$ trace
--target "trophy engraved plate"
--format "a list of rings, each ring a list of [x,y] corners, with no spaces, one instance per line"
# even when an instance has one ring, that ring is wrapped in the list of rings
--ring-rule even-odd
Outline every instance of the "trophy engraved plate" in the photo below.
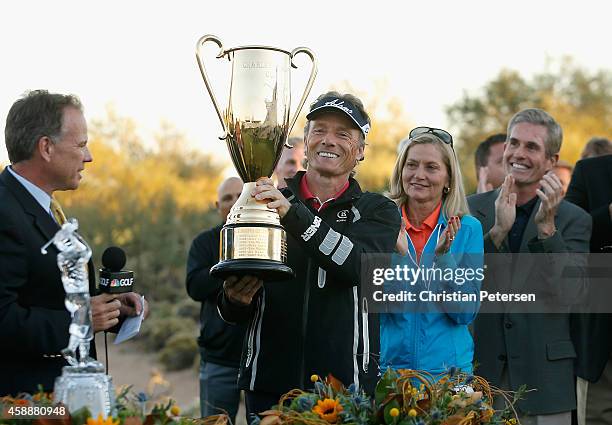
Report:
[[[196,58],[207,89],[220,121],[224,133],[221,139],[225,140],[233,164],[245,184],[241,195],[232,208],[221,231],[220,262],[211,269],[211,275],[222,279],[234,275],[240,276],[250,274],[268,281],[285,280],[293,276],[293,271],[286,265],[286,234],[280,223],[278,211],[267,208],[266,202],[258,202],[250,195],[258,178],[271,176],[285,145],[288,136],[311,89],[317,70],[316,61],[312,52],[303,46],[290,52],[273,47],[259,46],[244,46],[225,50],[220,40],[211,34],[199,38],[196,47]],[[200,51],[205,42],[214,42],[221,49],[216,58],[227,58],[232,65],[229,89],[228,104],[226,108],[220,108],[212,89]],[[292,60],[298,53],[305,53],[312,60],[312,69],[304,92],[292,116],[290,116],[291,92],[291,68],[297,68]]]
[[[287,242],[283,240],[284,234],[282,229],[263,227],[238,227],[234,228],[230,228],[224,234],[229,238],[225,244],[227,249],[221,257],[222,260],[234,258],[235,259],[252,259],[256,258],[263,259],[271,259],[282,262],[286,260],[281,247]]]

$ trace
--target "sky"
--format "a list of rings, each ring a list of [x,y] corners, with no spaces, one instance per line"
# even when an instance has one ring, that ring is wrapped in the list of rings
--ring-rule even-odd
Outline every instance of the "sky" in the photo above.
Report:
[[[602,2],[585,0],[579,2],[525,1],[356,1],[213,1],[78,1],[57,0],[4,2],[0,7],[0,140],[0,162],[7,162],[4,140],[4,123],[11,104],[27,90],[41,88],[57,92],[77,94],[83,102],[87,119],[103,117],[108,106],[112,105],[119,114],[134,118],[143,137],[148,138],[158,129],[161,120],[166,120],[186,135],[192,147],[229,161],[225,146],[219,139],[221,127],[196,64],[195,45],[200,36],[210,33],[218,36],[226,48],[248,45],[269,45],[290,51],[299,46],[309,47],[318,59],[318,74],[307,104],[334,84],[347,81],[360,92],[373,93],[382,85],[386,88],[386,94],[400,99],[411,122],[420,125],[447,127],[445,107],[459,99],[465,91],[474,93],[504,68],[515,69],[527,77],[545,69],[547,61],[569,55],[580,65],[591,70],[612,69],[611,38],[609,20],[611,7]],[[224,103],[229,87],[230,63],[214,58],[218,48],[212,44],[203,50],[217,97]],[[307,56],[296,57],[298,68],[292,71],[292,88],[294,107],[301,95],[310,67]]]

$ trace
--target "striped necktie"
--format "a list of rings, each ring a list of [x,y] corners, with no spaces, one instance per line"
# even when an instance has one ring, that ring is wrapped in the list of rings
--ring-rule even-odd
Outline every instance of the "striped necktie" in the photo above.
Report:
[[[54,218],[57,223],[61,226],[67,221],[66,217],[58,201],[53,197],[52,196],[51,201],[50,208]]]

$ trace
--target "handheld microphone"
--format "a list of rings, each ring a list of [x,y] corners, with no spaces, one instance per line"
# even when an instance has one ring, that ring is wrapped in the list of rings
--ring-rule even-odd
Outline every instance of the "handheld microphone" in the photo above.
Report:
[[[104,252],[102,256],[102,263],[103,267],[100,271],[100,283],[99,287],[101,292],[114,294],[118,293],[133,292],[134,275],[133,271],[120,270],[124,267],[126,260],[126,256],[124,251],[118,247],[109,247]]]

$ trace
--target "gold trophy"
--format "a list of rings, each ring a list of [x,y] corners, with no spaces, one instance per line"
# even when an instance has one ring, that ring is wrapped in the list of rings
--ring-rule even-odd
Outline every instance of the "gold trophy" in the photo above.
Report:
[[[232,275],[240,276],[250,274],[268,281],[284,280],[294,275],[293,271],[286,263],[286,234],[276,210],[267,208],[266,202],[258,202],[250,195],[258,178],[271,176],[285,145],[291,149],[286,140],[312,87],[317,71],[316,59],[310,49],[303,47],[296,48],[291,52],[269,46],[244,46],[225,50],[220,39],[212,35],[205,35],[198,40],[196,47],[196,58],[207,89],[221,123],[224,134],[220,139],[225,140],[234,166],[245,184],[240,197],[231,209],[221,233],[219,262],[211,270],[211,275],[223,279]],[[220,49],[217,59],[226,57],[232,64],[228,107],[221,111],[212,89],[201,54],[201,48],[207,42],[215,42]],[[292,60],[298,53],[305,53],[312,60],[312,69],[304,92],[292,117],[290,118],[291,89],[290,68],[297,68]]]

